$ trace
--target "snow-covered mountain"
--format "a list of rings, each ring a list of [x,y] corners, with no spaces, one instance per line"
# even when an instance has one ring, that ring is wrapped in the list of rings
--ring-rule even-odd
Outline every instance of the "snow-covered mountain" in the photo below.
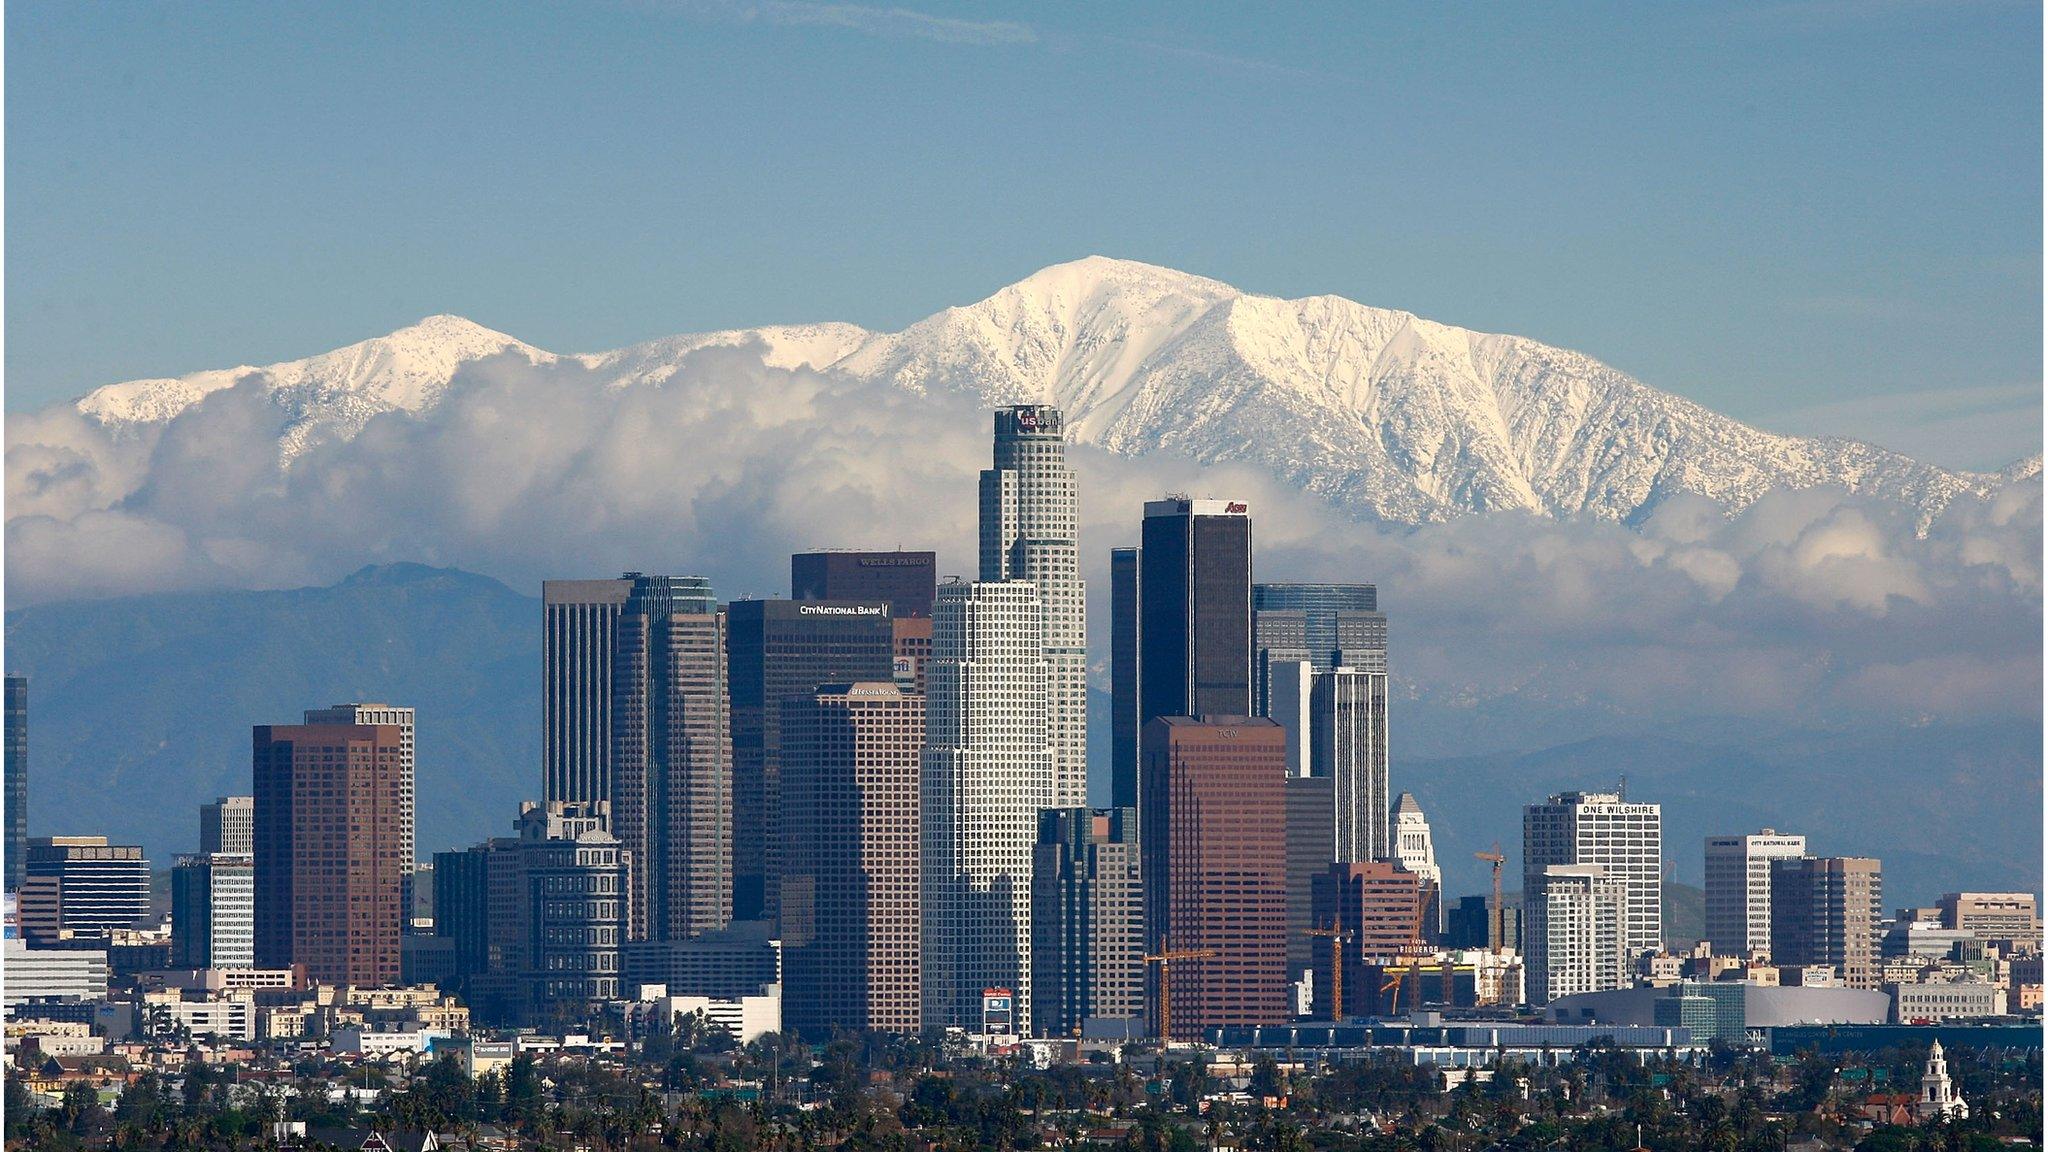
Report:
[[[706,347],[753,345],[777,368],[808,367],[924,394],[967,393],[986,403],[1049,402],[1064,408],[1076,439],[1127,455],[1174,451],[1207,463],[1254,463],[1363,517],[1412,523],[1498,509],[1629,520],[1676,493],[1695,493],[1740,508],[1775,488],[1834,485],[1902,500],[1931,516],[1959,494],[1989,492],[2009,477],[1949,471],[1854,441],[1769,434],[1653,389],[1585,355],[1514,336],[1478,333],[1328,295],[1289,301],[1248,294],[1214,280],[1134,262],[1094,257],[1048,268],[973,305],[950,308],[896,333],[872,333],[849,324],[783,326],[671,337],[609,352],[562,357],[453,316],[435,316],[392,334],[302,361],[108,385],[77,402],[87,417],[115,426],[166,421],[211,392],[246,381],[265,390],[287,416],[279,452],[285,464],[315,441],[352,435],[377,412],[431,409],[463,364],[509,353],[539,365],[569,359],[623,387],[660,386],[690,353]],[[2014,466],[2009,475],[2038,474],[2038,461]]]

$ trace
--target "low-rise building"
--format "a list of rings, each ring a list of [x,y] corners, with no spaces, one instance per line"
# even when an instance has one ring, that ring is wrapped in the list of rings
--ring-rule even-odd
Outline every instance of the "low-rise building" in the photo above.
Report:
[[[1929,1024],[1945,1021],[2001,1016],[2007,1013],[2007,995],[2004,987],[1987,981],[1890,984],[1886,990],[1893,998],[1892,1023]]]

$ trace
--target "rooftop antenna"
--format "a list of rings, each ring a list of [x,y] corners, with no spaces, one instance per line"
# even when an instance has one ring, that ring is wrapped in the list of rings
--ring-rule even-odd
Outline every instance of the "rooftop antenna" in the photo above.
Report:
[[[1627,778],[1625,773],[1620,774],[1618,789],[1618,797],[1621,802],[1626,802],[1626,794]]]

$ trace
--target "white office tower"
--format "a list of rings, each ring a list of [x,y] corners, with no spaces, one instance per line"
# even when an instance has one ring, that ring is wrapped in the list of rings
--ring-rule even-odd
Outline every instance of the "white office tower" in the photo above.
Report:
[[[1755,834],[1711,836],[1705,839],[1704,866],[1704,930],[1715,956],[1745,956],[1769,950],[1771,923],[1771,860],[1782,858],[1801,858],[1807,853],[1805,836],[1781,834],[1767,828]]]
[[[1312,663],[1305,659],[1271,661],[1267,667],[1268,716],[1285,730],[1287,739],[1286,752],[1289,778],[1313,776],[1310,746],[1310,707],[1315,670]]]
[[[1662,949],[1661,888],[1661,808],[1655,803],[1629,803],[1621,793],[1569,792],[1552,796],[1545,802],[1524,807],[1524,892],[1532,891],[1545,868],[1554,865],[1592,865],[1600,867],[1608,881],[1620,885],[1627,895],[1622,940],[1629,957]]]
[[[933,651],[927,670],[927,728],[921,763],[924,927],[922,950],[924,1023],[981,1030],[983,991],[1003,987],[1013,990],[1017,1033],[1029,1035],[1032,872],[1040,809],[1056,807],[1047,716],[1048,664],[1041,640],[1042,612],[1037,585],[1029,580],[942,585],[933,612]]]
[[[1385,673],[1342,667],[1315,674],[1310,698],[1311,768],[1313,775],[1331,777],[1334,797],[1335,862],[1391,861],[1389,831],[1387,731],[1387,678]]]
[[[1536,874],[1525,891],[1526,996],[1531,1004],[1539,1007],[1561,997],[1579,993],[1620,989],[1629,983],[1631,964],[1622,929],[1627,913],[1627,889],[1594,865],[1549,865]]]
[[[1393,860],[1404,870],[1422,877],[1441,890],[1441,872],[1435,860],[1431,830],[1424,813],[1411,793],[1402,792],[1395,802],[1392,822]]]
[[[307,709],[303,716],[306,725],[390,725],[401,727],[401,763],[400,830],[401,862],[409,881],[412,867],[417,861],[415,849],[415,757],[414,748],[415,710],[410,707],[395,707],[380,703],[343,703],[320,709]],[[410,906],[410,893],[408,889],[405,903]]]
[[[1042,646],[1048,667],[1046,703],[1054,758],[1052,807],[1079,807],[1087,804],[1086,757],[1086,641],[1084,593],[1077,552],[1078,498],[1075,474],[1067,464],[1061,411],[1048,405],[1018,405],[995,411],[993,467],[980,473],[980,580],[985,583],[1024,580],[1036,583],[1043,613]]]

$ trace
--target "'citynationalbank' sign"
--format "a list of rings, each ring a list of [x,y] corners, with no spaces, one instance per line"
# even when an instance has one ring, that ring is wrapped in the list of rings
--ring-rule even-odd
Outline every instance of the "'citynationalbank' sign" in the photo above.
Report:
[[[882,616],[886,614],[886,609],[879,606],[857,605],[836,605],[804,604],[800,606],[800,615],[836,616]]]

